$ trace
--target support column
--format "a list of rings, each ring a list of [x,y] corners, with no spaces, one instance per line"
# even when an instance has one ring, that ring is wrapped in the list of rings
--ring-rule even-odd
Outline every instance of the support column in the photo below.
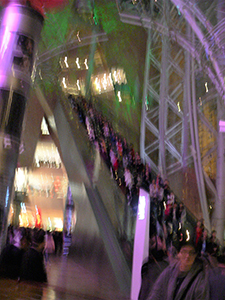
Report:
[[[217,232],[217,236],[223,246],[224,239],[225,211],[225,183],[224,185],[225,179],[225,149],[224,132],[220,132],[219,123],[220,120],[225,120],[224,108],[224,104],[221,103],[221,99],[218,97],[217,104],[217,125],[218,129],[217,144],[217,172],[216,179],[217,197],[215,200],[215,205],[213,214],[212,219],[212,226]],[[225,5],[223,0],[218,0],[217,7],[217,18],[219,23],[224,17],[225,15]]]
[[[141,122],[140,141],[140,153],[142,161],[145,162],[145,123],[147,106],[148,89],[148,85],[150,68],[150,64],[151,44],[151,30],[149,27],[148,32],[148,36],[146,50],[145,68],[144,83],[143,93],[142,106],[142,115]]]
[[[0,33],[0,251],[4,246],[6,238],[8,223],[8,216],[14,184],[15,169],[17,165],[23,120],[30,86],[34,77],[34,67],[36,59],[37,46],[43,24],[43,17],[36,11],[29,7],[20,5],[16,3],[10,3],[3,11]]]
[[[192,79],[192,108],[190,103],[190,108],[189,115],[190,121],[193,125],[192,132],[192,149],[193,153],[192,153],[194,161],[196,176],[197,181],[200,200],[201,207],[203,216],[205,222],[205,226],[210,232],[211,230],[211,225],[210,223],[208,207],[206,194],[204,178],[203,174],[203,170],[201,158],[201,154],[199,142],[198,125],[197,115],[196,94],[196,85],[195,76],[194,69],[195,71],[194,64],[194,60],[192,57],[192,75],[191,73]],[[193,34],[193,38],[194,40],[194,36]]]
[[[160,90],[159,111],[159,167],[162,171],[163,178],[166,178],[166,165],[165,136],[165,132],[167,124],[167,104],[166,99],[167,101],[168,85],[168,54],[169,50],[168,39],[166,36],[163,36],[162,41],[162,54],[161,67],[160,86]]]
[[[188,119],[189,117],[188,112],[189,114],[188,107],[189,101],[191,101],[191,97],[190,93],[191,93],[190,72],[191,61],[190,58],[190,54],[186,49],[185,54],[185,77],[184,81],[183,110],[183,119],[182,140],[182,175],[183,187],[182,198],[187,201],[188,195],[188,189],[187,182],[188,178],[187,169],[187,160],[189,144],[189,121]],[[187,24],[186,32],[188,37],[190,37],[191,30],[189,24]]]

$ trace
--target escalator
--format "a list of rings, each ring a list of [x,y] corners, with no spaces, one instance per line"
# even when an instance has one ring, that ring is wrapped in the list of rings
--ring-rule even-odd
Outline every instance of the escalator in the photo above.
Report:
[[[130,292],[131,273],[126,248],[121,247],[121,238],[128,233],[129,227],[127,215],[125,215],[127,205],[125,196],[112,178],[108,168],[96,149],[90,142],[85,129],[79,120],[78,116],[72,111],[68,100],[64,96],[59,100],[54,109],[54,115],[63,161],[66,169],[75,206],[76,220],[75,228],[72,234],[72,243],[70,247],[70,256],[74,253],[83,255],[100,257],[104,248],[106,252],[110,264],[121,290],[126,293]]]

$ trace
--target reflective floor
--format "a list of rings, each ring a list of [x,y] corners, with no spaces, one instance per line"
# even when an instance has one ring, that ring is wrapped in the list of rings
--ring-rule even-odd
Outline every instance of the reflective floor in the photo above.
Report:
[[[79,258],[73,258],[65,256],[58,257],[52,256],[50,264],[47,265],[48,280],[48,284],[41,284],[22,282],[18,283],[17,281],[5,279],[0,279],[0,299],[25,300],[27,299],[32,300],[42,299],[43,300],[51,300],[60,299],[65,300],[69,299],[84,300],[128,300],[130,297],[122,295],[112,274],[107,272],[107,268],[101,268],[101,262],[89,262],[86,260]]]

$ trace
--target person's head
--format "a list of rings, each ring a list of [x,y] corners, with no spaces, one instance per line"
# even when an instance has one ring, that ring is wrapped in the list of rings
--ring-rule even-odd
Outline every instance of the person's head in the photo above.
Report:
[[[214,230],[211,232],[211,236],[214,238],[216,238],[216,234],[217,234],[216,230]]]
[[[208,236],[208,230],[206,229],[204,229],[202,236],[204,240],[206,240]]]
[[[193,243],[191,242],[185,242],[181,244],[180,249],[178,254],[178,258],[180,262],[179,269],[180,267],[180,271],[184,272],[188,272],[191,268],[194,262],[197,255],[195,247]]]
[[[198,225],[196,226],[200,228],[202,223],[200,222],[202,221],[198,220],[196,225]]]
[[[164,181],[164,186],[168,187],[169,186],[169,182],[166,178]]]
[[[182,210],[184,209],[184,204],[185,203],[181,202],[179,204],[179,209]]]

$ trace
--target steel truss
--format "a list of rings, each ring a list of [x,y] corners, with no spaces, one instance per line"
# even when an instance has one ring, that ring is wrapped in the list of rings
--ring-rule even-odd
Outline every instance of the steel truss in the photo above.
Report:
[[[191,165],[194,166],[203,216],[207,228],[211,230],[211,225],[217,229],[218,237],[223,241],[225,196],[224,181],[225,177],[224,164],[224,136],[218,129],[218,121],[225,118],[224,113],[225,87],[224,83],[225,73],[224,53],[225,47],[224,31],[225,27],[225,8],[222,0],[216,1],[173,0],[169,1],[160,0],[157,1],[118,1],[119,12],[121,21],[146,28],[148,35],[146,54],[140,141],[141,156],[143,160],[150,163],[152,169],[156,172],[161,171],[164,178],[170,176],[178,171],[185,172],[185,168]],[[215,203],[214,208],[213,224],[209,216],[209,207]],[[217,163],[216,174],[211,175],[209,167]],[[206,196],[206,191],[210,192],[210,196]],[[211,180],[213,176],[217,184]],[[122,5],[126,2],[126,8]]]

